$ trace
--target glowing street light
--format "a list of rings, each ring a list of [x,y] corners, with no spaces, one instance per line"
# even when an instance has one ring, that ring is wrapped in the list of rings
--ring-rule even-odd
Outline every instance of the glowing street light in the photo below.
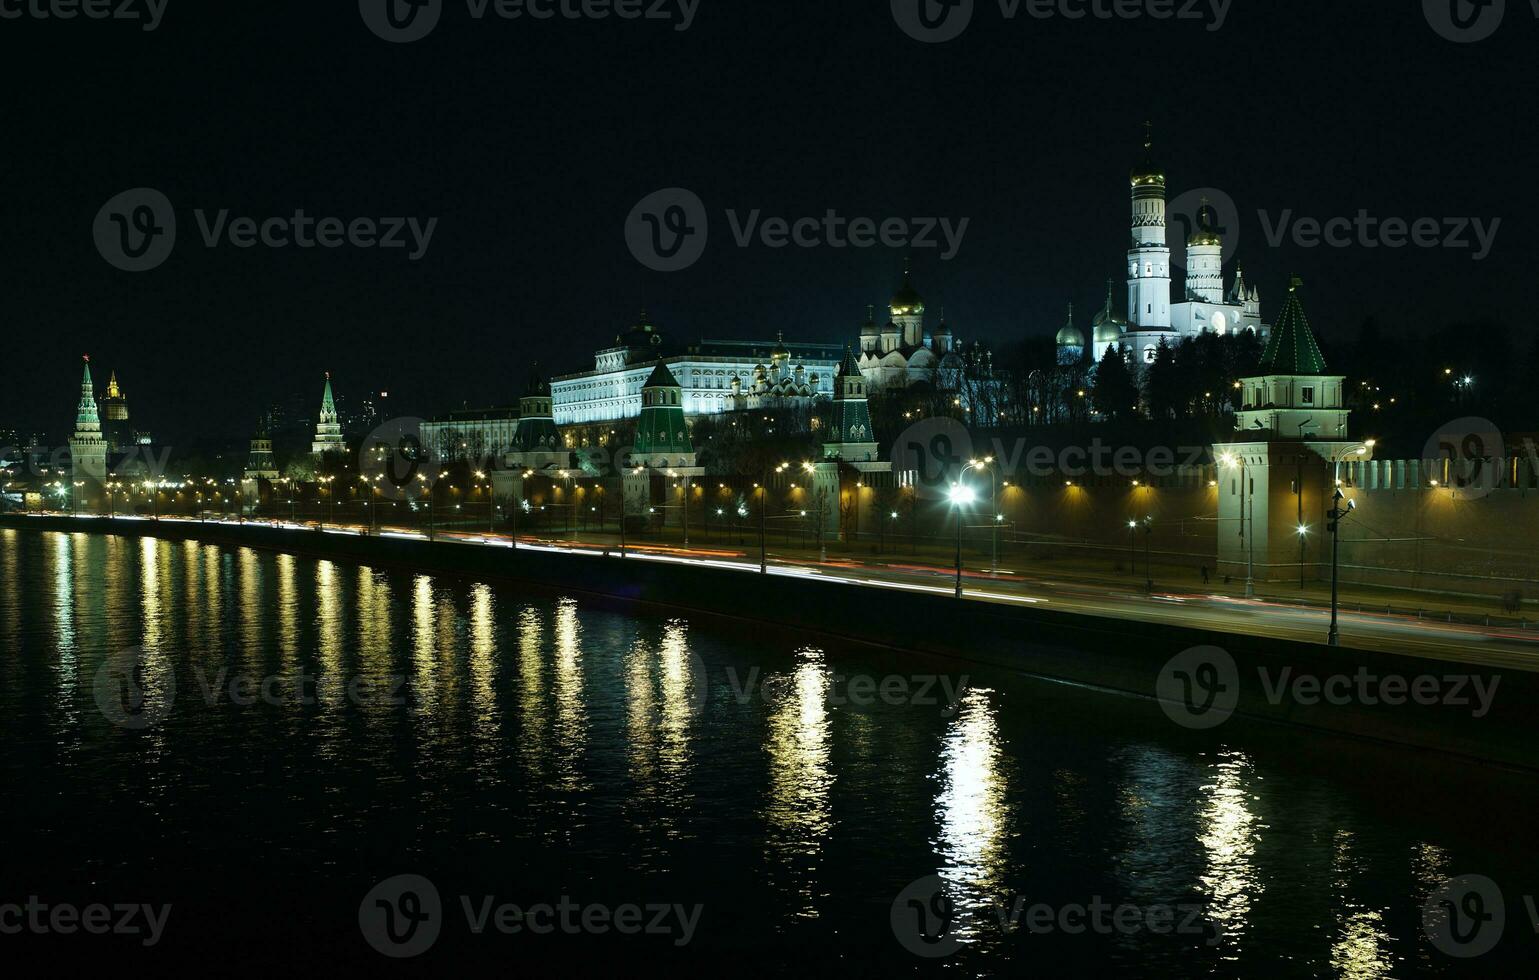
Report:
[[[951,487],[948,495],[951,503],[956,510],[955,555],[955,594],[958,599],[963,598],[961,534],[962,524],[962,508],[974,502],[976,495],[972,488],[964,483],[958,482]]]

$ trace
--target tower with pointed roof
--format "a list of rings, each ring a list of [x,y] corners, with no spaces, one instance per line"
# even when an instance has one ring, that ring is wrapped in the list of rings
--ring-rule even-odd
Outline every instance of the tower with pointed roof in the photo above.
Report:
[[[265,423],[260,423],[256,433],[250,442],[248,457],[242,479],[249,481],[264,479],[269,481],[278,479],[280,475],[276,462],[271,439],[267,432]]]
[[[330,372],[326,372],[322,401],[314,440],[312,444],[312,454],[318,458],[331,454],[343,455],[346,450],[332,389]]]
[[[824,458],[850,462],[876,462],[879,452],[871,422],[867,397],[866,382],[854,353],[847,347],[835,379],[835,394],[830,429],[823,443]]]
[[[559,453],[562,442],[553,414],[551,388],[537,362],[532,368],[525,390],[520,400],[520,416],[514,435],[513,444],[514,452],[526,455]],[[524,464],[533,467],[533,459],[526,459]]]
[[[1131,246],[1128,255],[1129,322],[1140,330],[1157,331],[1170,329],[1171,265],[1167,238],[1166,179],[1163,170],[1154,162],[1152,124],[1147,122],[1143,161],[1130,174],[1132,203]]]
[[[1344,377],[1327,373],[1326,364],[1300,301],[1301,280],[1293,278],[1282,313],[1272,332],[1255,377],[1242,379],[1243,405],[1237,415],[1237,428],[1251,438],[1341,440],[1347,437],[1348,410],[1344,406]]]
[[[1343,463],[1370,460],[1371,444],[1352,440],[1348,431],[1349,411],[1344,406],[1343,376],[1331,375],[1302,305],[1302,282],[1295,277],[1255,375],[1241,379],[1242,404],[1236,415],[1235,440],[1212,447],[1218,468],[1215,491],[1219,521],[1217,564],[1222,575],[1263,581],[1321,577],[1329,545],[1324,521]]]
[[[1198,210],[1196,227],[1187,242],[1186,263],[1186,297],[1188,301],[1217,304],[1224,303],[1223,262],[1222,258],[1223,240],[1217,226],[1219,218],[1216,211],[1205,198]]]
[[[104,482],[107,472],[107,445],[102,433],[89,362],[89,354],[83,357],[84,365],[74,435],[70,438],[72,479],[79,481]]]
[[[691,444],[686,425],[681,386],[665,364],[659,361],[642,388],[642,411],[637,425],[632,458],[632,464],[661,468],[695,466],[696,454]]]

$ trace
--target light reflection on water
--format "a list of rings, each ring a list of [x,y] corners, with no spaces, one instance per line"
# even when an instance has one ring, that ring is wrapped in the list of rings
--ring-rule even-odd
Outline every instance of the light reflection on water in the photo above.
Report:
[[[973,688],[968,691],[944,738],[939,773],[940,790],[935,803],[941,828],[936,850],[944,860],[940,873],[961,912],[958,938],[966,941],[991,924],[1005,894],[1010,861],[1005,836],[1009,820],[1009,787],[1005,774],[1005,755],[989,690]]]
[[[663,898],[712,902],[734,937],[778,935],[777,955],[860,946],[909,966],[886,921],[893,896],[913,878],[938,872],[962,906],[959,961],[976,972],[1004,972],[1058,947],[1036,936],[1007,936],[987,923],[1005,896],[1159,904],[1198,902],[1223,935],[1214,949],[1138,933],[1069,945],[1152,975],[1254,975],[1282,949],[1301,972],[1359,978],[1397,977],[1436,960],[1417,927],[1420,901],[1452,872],[1539,869],[1530,852],[1497,862],[1457,813],[1430,810],[1399,829],[1351,779],[1324,781],[1282,765],[1299,734],[1281,744],[1204,740],[1132,719],[1110,698],[1039,702],[1040,689],[1002,672],[974,675],[954,713],[897,704],[854,710],[837,702],[839,676],[936,671],[891,651],[858,655],[732,624],[631,615],[508,589],[237,549],[0,531],[1,724],[7,725],[7,773],[51,803],[49,830],[8,814],[6,826],[20,860],[38,874],[110,875],[143,883],[229,871],[230,880],[274,873],[263,855],[281,853],[291,871],[372,878],[417,868],[487,880],[487,889],[657,888]],[[110,728],[93,706],[92,678],[106,654],[141,645],[147,685],[178,681],[178,700],[164,724],[133,736]],[[192,668],[324,677],[314,704],[204,704]],[[104,786],[140,805],[112,809],[114,851],[93,851]],[[347,692],[352,676],[387,682],[404,676],[404,707]],[[761,686],[740,700],[731,681],[756,668]],[[227,835],[260,842],[252,867]]]
[[[828,704],[829,681],[823,650],[808,648],[797,652],[797,666],[788,674],[771,674],[764,679],[771,700],[764,745],[769,767],[769,784],[764,812],[767,829],[766,843],[772,860],[771,876],[791,899],[794,916],[815,917],[826,894],[819,872],[828,837],[835,826],[828,799],[835,777],[830,767],[830,722]]]
[[[1205,856],[1205,867],[1199,879],[1208,896],[1208,917],[1222,930],[1224,951],[1230,959],[1242,951],[1253,905],[1266,889],[1253,860],[1261,834],[1265,829],[1252,809],[1254,776],[1252,763],[1242,751],[1230,749],[1220,753],[1209,774],[1210,782],[1204,786],[1198,841]]]

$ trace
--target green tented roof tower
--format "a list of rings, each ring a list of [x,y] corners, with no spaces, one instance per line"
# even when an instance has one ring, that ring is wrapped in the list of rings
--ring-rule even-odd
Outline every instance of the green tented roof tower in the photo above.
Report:
[[[523,395],[520,400],[520,418],[514,435],[513,446],[515,452],[523,453],[552,452],[557,450],[561,443],[561,438],[553,416],[553,402],[549,383],[536,363],[533,367]]]
[[[1274,327],[1260,364],[1262,374],[1293,375],[1326,375],[1326,363],[1303,310],[1298,293],[1303,283],[1296,277],[1292,280],[1287,301],[1278,321]]]
[[[636,432],[634,452],[636,462],[651,466],[664,467],[673,466],[690,467],[695,465],[695,453],[689,439],[683,403],[682,387],[665,364],[658,362],[642,389],[642,409]]]
[[[847,346],[835,380],[835,399],[831,430],[823,444],[824,458],[854,462],[876,462],[879,448],[874,440],[868,405],[866,383],[852,351]]]

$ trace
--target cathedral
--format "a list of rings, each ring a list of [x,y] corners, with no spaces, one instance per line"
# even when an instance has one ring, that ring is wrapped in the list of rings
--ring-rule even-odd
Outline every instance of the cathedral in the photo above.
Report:
[[[1165,171],[1154,162],[1152,138],[1146,138],[1144,159],[1130,174],[1132,203],[1130,247],[1127,256],[1127,320],[1116,317],[1111,281],[1104,309],[1094,319],[1089,340],[1074,322],[1071,307],[1069,323],[1057,334],[1059,364],[1098,363],[1109,348],[1119,343],[1132,352],[1137,364],[1152,363],[1161,340],[1170,346],[1207,332],[1223,334],[1249,330],[1266,339],[1270,327],[1262,322],[1259,290],[1247,283],[1238,267],[1232,285],[1226,286],[1222,255],[1224,244],[1215,209],[1205,201],[1198,211],[1195,228],[1185,243],[1186,268],[1181,301],[1172,303],[1172,248],[1168,237]]]
[[[860,353],[857,363],[867,383],[874,389],[904,388],[923,383],[940,387],[946,376],[959,377],[965,366],[956,349],[953,335],[943,316],[934,332],[927,334],[925,328],[925,303],[912,284],[911,270],[906,265],[902,283],[889,304],[890,319],[879,328],[871,308],[860,332]]]

